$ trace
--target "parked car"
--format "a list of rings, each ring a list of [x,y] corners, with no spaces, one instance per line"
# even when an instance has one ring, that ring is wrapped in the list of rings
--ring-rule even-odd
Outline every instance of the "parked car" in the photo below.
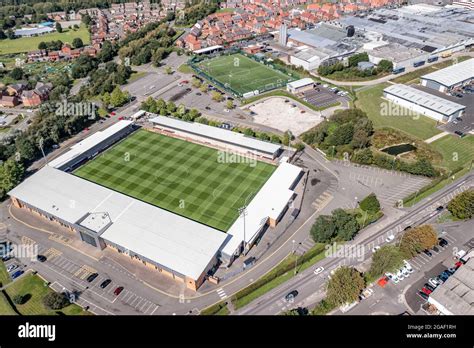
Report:
[[[57,144],[53,144],[52,147],[54,149],[58,149],[59,147],[59,145]]]
[[[429,283],[425,283],[424,286],[426,288],[431,291],[434,291],[436,287],[434,287],[430,284]]]
[[[3,257],[2,256],[2,261],[6,262],[7,261],[11,259],[12,257],[8,255],[7,255]]]
[[[413,273],[413,269],[409,262],[405,260],[404,261],[404,268],[408,270],[409,273]]]
[[[360,301],[361,300],[365,299],[371,296],[374,292],[375,291],[371,288],[368,288],[364,290],[359,297]]]
[[[100,288],[104,289],[106,287],[111,283],[111,279],[107,279],[105,280],[100,284]]]
[[[440,274],[439,277],[443,282],[443,283],[447,281],[446,280],[450,277],[448,275],[444,274]]]
[[[45,262],[47,259],[47,257],[43,255],[38,255],[37,257],[37,261],[41,262]]]
[[[11,278],[14,279],[18,278],[18,277],[24,273],[24,271],[23,270],[19,270],[17,271],[11,275]]]
[[[420,290],[423,292],[428,295],[432,293],[433,292],[425,287],[424,287]]]
[[[92,274],[88,276],[86,280],[87,280],[87,282],[91,283],[93,281],[98,277],[98,273],[92,273]]]
[[[16,270],[19,266],[16,264],[12,264],[7,267],[7,272],[11,273],[12,272]]]
[[[374,253],[381,248],[378,244],[376,247],[375,245],[372,249],[373,254]]]
[[[201,96],[202,94],[199,92],[196,93],[197,96]]]
[[[439,248],[435,245],[436,246],[433,246],[432,250],[436,252],[439,252]]]
[[[210,110],[212,109],[208,106],[206,106],[205,108],[206,110]]]
[[[285,300],[288,302],[293,301],[294,298],[298,295],[298,291],[296,290],[294,290],[290,292],[285,296]]]
[[[406,276],[405,275],[401,270],[399,270],[396,275],[398,278],[398,279],[402,280],[405,279]]]
[[[428,249],[424,249],[426,250],[423,250],[423,253],[429,257],[433,256],[432,255],[432,254]]]
[[[319,267],[314,270],[314,274],[317,275],[323,272],[324,271],[324,267]]]
[[[395,275],[391,273],[387,272],[386,274],[385,272],[385,276],[386,276],[396,284],[401,280]]]
[[[122,286],[118,287],[114,290],[114,295],[117,296],[124,290],[124,287]]]
[[[430,278],[428,281],[429,284],[434,288],[435,288],[439,285],[442,284],[437,280],[435,279],[437,278]]]
[[[457,269],[463,265],[464,264],[460,261],[459,261],[457,262],[456,262],[454,266],[456,266],[453,268]]]
[[[388,236],[385,240],[387,243],[393,241],[395,237],[393,236],[395,235],[388,235]]]
[[[455,268],[450,268],[446,271],[449,272],[451,275],[454,274],[457,269]]]
[[[445,208],[442,206],[438,206],[436,209],[436,211],[440,212],[441,211]]]
[[[442,247],[447,246],[449,244],[448,241],[443,238],[438,238],[438,244]]]
[[[423,298],[423,299],[428,300],[429,296],[430,295],[425,294],[425,293],[420,291],[420,292],[417,293]]]

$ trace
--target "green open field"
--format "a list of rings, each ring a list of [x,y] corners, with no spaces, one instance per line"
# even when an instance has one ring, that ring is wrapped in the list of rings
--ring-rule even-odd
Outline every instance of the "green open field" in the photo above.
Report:
[[[241,54],[232,54],[234,55],[222,56],[202,61],[197,64],[198,67],[223,85],[227,85],[235,91],[241,94],[256,90],[262,91],[277,87],[277,84],[284,86],[289,81],[293,79],[278,70],[274,70]]]
[[[72,43],[74,38],[81,38],[85,46],[90,43],[90,36],[87,28],[85,25],[81,24],[80,28],[75,31],[71,29],[64,29],[62,33],[55,32],[34,37],[29,37],[19,38],[12,40],[8,39],[0,40],[0,55],[27,52],[37,50],[40,42],[47,42],[59,40],[65,43]]]
[[[436,121],[425,116],[418,114],[416,118],[412,116],[388,116],[382,115],[381,102],[390,103],[382,98],[383,94],[383,89],[391,85],[385,82],[363,90],[357,93],[356,106],[366,112],[376,128],[387,127],[395,128],[424,140],[442,132],[436,128]],[[406,115],[411,114],[407,111]]]
[[[437,140],[430,144],[443,155],[443,160],[441,165],[451,170],[453,170],[459,167],[467,165],[474,159],[474,136],[470,135],[462,138],[452,135],[447,135]]]
[[[219,159],[219,150],[143,130],[139,130],[75,171],[76,175],[104,186],[226,232],[238,216],[238,208],[244,205],[246,198],[256,194],[276,168],[272,165],[262,162],[252,163],[223,163]]]
[[[3,261],[0,261],[0,287],[3,286],[4,286],[10,282],[11,280],[11,279],[6,269],[5,265]]]
[[[46,286],[41,278],[36,275],[28,274],[20,278],[8,287],[6,291],[11,300],[16,295],[28,295],[32,296],[22,305],[15,305],[18,312],[24,315],[55,315],[56,311],[48,309],[44,306],[42,301],[44,296],[53,290]],[[85,315],[90,313],[85,311],[79,306],[75,304],[71,304],[59,311],[60,312],[67,315]],[[7,301],[7,303],[1,306],[9,305]],[[8,314],[13,314],[8,311],[7,311]],[[5,298],[2,302],[6,302]]]

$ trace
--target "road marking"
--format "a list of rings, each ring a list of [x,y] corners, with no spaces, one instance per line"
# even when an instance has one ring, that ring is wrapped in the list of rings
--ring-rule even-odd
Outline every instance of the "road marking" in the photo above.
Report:
[[[222,298],[220,299],[224,299],[228,297],[224,290],[222,289],[224,288],[220,288],[216,290],[217,294]]]
[[[26,236],[22,236],[21,239],[22,244],[31,245],[37,244],[36,243],[36,241]]]
[[[48,259],[52,259],[59,256],[63,254],[62,252],[54,248],[49,248],[44,254],[47,258]]]

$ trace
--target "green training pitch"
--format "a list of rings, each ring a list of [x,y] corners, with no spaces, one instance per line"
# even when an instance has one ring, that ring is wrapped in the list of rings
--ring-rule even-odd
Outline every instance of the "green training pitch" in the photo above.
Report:
[[[226,232],[238,217],[238,208],[244,205],[246,198],[255,195],[277,167],[263,162],[249,163],[242,160],[241,163],[223,163],[219,159],[219,150],[143,130],[137,131],[75,171],[75,175],[159,207]]]
[[[280,86],[284,86],[293,79],[282,72],[275,70],[253,60],[241,54],[232,54],[234,55],[221,56],[207,60],[202,61],[197,64],[199,68],[220,83],[241,94],[257,90],[262,91],[269,90]]]

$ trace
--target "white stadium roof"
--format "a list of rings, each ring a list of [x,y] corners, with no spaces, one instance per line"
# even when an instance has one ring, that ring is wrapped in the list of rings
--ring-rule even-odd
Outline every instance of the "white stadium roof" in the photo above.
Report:
[[[122,120],[109,127],[102,131],[99,131],[95,133],[76,144],[72,146],[70,150],[64,154],[54,160],[50,161],[48,165],[55,168],[59,168],[85,152],[96,146],[133,123],[132,121]]]
[[[442,114],[448,116],[458,111],[467,108],[463,105],[455,103],[443,98],[430,94],[412,87],[400,84],[395,84],[397,85],[392,85],[384,89],[384,92],[395,96],[434,111]]]
[[[444,86],[449,87],[470,79],[474,79],[474,59],[470,59],[459,63],[439,70],[426,75],[422,75],[421,79],[431,80],[439,83]]]
[[[82,219],[81,225],[94,229],[106,228],[101,237],[107,240],[172,270],[196,280],[203,273],[228,236],[220,231],[157,207],[151,205],[51,167],[46,166],[9,192],[9,195],[60,219],[72,224],[76,224]],[[99,218],[106,212],[112,222],[108,227],[103,224],[91,225],[91,221],[83,218],[95,212]]]
[[[224,47],[220,45],[216,45],[208,47],[193,51],[193,53],[198,54],[204,53],[218,49],[222,49]]]
[[[238,146],[270,154],[275,154],[282,146],[268,142],[267,142],[248,137],[243,134],[223,129],[194,122],[188,122],[170,117],[158,116],[149,120],[156,124],[177,130],[201,136]]]
[[[269,218],[277,219],[285,208],[289,200],[294,194],[290,187],[301,173],[301,168],[285,162],[280,164],[272,175],[247,206],[245,217],[245,239],[247,243],[251,243],[258,234]],[[222,250],[223,253],[230,256],[238,249],[244,239],[244,216],[241,214],[230,228],[227,233],[232,236]]]

